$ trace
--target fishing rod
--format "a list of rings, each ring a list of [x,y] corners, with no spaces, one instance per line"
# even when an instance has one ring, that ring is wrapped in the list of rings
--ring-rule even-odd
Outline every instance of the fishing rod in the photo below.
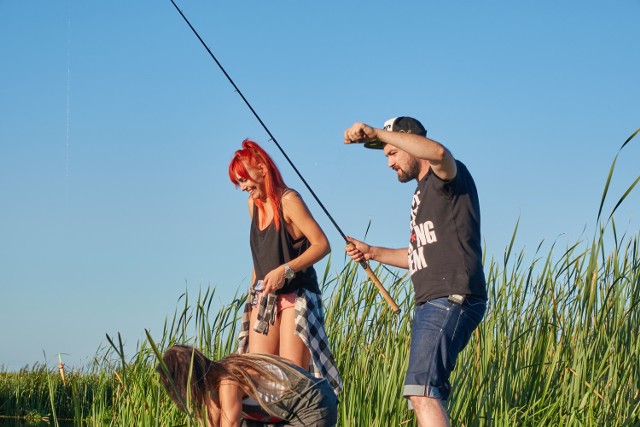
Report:
[[[231,84],[258,121],[298,176],[347,244],[349,248],[355,245],[348,241],[347,237],[325,207],[307,182],[273,135],[240,90],[227,72],[181,10],[177,5],[174,0],[170,0],[183,19],[204,47]],[[393,299],[378,279],[366,260],[358,262],[378,289],[396,315],[400,313],[400,309]]]

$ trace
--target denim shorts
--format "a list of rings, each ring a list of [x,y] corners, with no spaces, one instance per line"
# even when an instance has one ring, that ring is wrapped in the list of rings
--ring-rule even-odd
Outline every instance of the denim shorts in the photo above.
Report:
[[[337,409],[338,401],[333,388],[326,379],[314,379],[307,381],[302,381],[292,388],[294,392],[278,401],[270,404],[271,410],[281,418],[282,422],[265,423],[249,420],[242,420],[241,427],[281,427],[285,426],[294,427],[335,427],[337,423],[338,413]]]
[[[467,344],[473,331],[477,328],[484,315],[486,308],[486,300],[477,297],[467,296],[461,305],[451,302],[445,297],[432,300],[416,306],[412,327],[412,337],[408,370],[406,375],[403,396],[421,396],[432,397],[445,401],[449,396],[451,387],[449,379],[458,355]]]

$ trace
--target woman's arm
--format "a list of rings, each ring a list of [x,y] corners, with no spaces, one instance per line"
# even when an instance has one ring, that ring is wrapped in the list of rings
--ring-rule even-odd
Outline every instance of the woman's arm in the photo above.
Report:
[[[325,234],[311,214],[300,195],[294,191],[289,191],[283,197],[282,202],[284,219],[289,228],[291,235],[295,239],[306,237],[310,244],[309,248],[298,257],[292,260],[287,264],[295,271],[301,271],[316,263],[326,256],[330,251],[330,244]]]
[[[250,196],[248,199],[248,207],[250,218],[253,220],[254,203],[252,198]],[[255,272],[255,268],[252,268],[251,280],[250,284],[250,288],[253,288],[253,285],[255,282],[256,277]]]
[[[222,427],[240,427],[242,420],[242,401],[244,394],[237,382],[229,380],[222,380],[218,391],[220,403],[219,418],[219,425]]]
[[[206,407],[207,413],[206,413],[208,424],[215,426],[220,424],[220,407],[216,404],[216,400],[214,398],[210,398],[206,403]],[[201,420],[201,416],[205,414],[196,414],[197,418]],[[215,393],[216,399],[219,396]]]
[[[304,270],[320,260],[330,252],[330,244],[325,234],[311,214],[306,205],[298,193],[294,191],[287,191],[282,198],[282,207],[284,222],[293,238],[297,239],[303,236],[309,241],[310,245],[301,255],[293,259],[288,262],[289,267],[296,272]],[[265,278],[265,292],[269,293],[284,286],[284,265],[282,265],[267,274]]]

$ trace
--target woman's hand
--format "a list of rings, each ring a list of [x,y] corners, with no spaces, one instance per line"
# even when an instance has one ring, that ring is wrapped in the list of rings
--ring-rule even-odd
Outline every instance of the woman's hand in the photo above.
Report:
[[[285,272],[284,267],[285,266],[281,265],[268,273],[263,280],[263,291],[265,295],[272,293],[284,287],[285,283]]]

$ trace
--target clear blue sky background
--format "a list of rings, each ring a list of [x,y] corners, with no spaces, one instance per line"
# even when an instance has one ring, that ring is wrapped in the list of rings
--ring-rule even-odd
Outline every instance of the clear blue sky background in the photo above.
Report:
[[[246,195],[233,187],[227,177],[227,164],[245,136],[255,139],[271,152],[290,186],[299,190],[332,241],[332,269],[338,271],[344,264],[342,239],[168,0],[58,1],[0,1],[0,364],[9,370],[39,362],[55,363],[60,352],[68,364],[83,367],[106,341],[105,334],[123,336],[131,356],[146,327],[157,334],[184,291],[196,294],[200,288],[215,287],[220,305],[247,286],[251,270]],[[408,237],[409,201],[415,185],[398,183],[381,153],[342,144],[342,132],[357,120],[379,126],[390,117],[412,114],[425,124],[431,137],[447,145],[472,171],[480,191],[487,258],[501,258],[519,218],[520,227],[516,245],[532,256],[536,246],[565,245],[591,237],[607,172],[620,145],[640,126],[640,1],[469,1],[226,1],[182,0],[181,7],[345,232],[361,239],[370,220],[369,243],[403,247]],[[639,174],[640,136],[623,151],[614,175],[608,210]],[[640,198],[635,190],[616,217],[619,230],[638,231]]]

